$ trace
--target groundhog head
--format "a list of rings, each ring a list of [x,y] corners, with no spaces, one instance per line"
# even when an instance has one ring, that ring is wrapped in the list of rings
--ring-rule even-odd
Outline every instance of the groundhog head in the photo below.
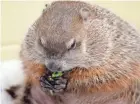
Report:
[[[25,41],[22,47],[23,47],[22,52],[26,58],[27,59],[38,62],[44,64],[49,70],[54,71],[62,71],[69,70],[75,67],[86,67],[92,63],[97,62],[94,64],[99,63],[96,59],[100,60],[102,59],[98,58],[103,56],[101,54],[96,57],[94,57],[94,52],[92,52],[92,50],[97,47],[89,47],[89,45],[95,43],[92,41],[96,38],[87,36],[87,34],[91,31],[87,31],[90,26],[91,21],[95,18],[94,8],[90,5],[83,2],[76,2],[72,1],[66,2],[62,2],[58,1],[60,2],[55,2],[51,4],[52,5],[48,7],[44,10],[42,14],[32,27],[32,28],[29,29],[28,33],[25,38]],[[95,54],[99,53],[98,47],[95,52]],[[104,54],[104,51],[100,51],[103,52]]]

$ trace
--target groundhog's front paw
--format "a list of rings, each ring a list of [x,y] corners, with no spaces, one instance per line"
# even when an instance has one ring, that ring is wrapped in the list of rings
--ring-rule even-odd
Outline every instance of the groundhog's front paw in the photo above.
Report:
[[[48,75],[45,75],[40,78],[41,87],[45,90],[51,90],[55,93],[62,92],[65,90],[67,83],[67,79],[65,79],[61,77],[57,77],[52,79],[53,78],[46,76]]]

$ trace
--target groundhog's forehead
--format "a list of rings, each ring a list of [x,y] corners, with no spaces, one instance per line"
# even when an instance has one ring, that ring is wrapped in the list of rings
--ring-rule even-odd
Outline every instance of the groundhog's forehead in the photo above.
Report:
[[[75,29],[76,27],[76,29],[81,26],[77,26],[77,24],[80,24],[82,22],[81,17],[79,12],[80,10],[80,6],[79,8],[76,6],[72,7],[71,4],[67,3],[67,5],[59,4],[60,3],[55,3],[49,7],[43,15],[44,22],[42,23],[47,23],[48,26],[53,27],[53,29],[59,28],[59,31],[61,31],[60,27],[61,28],[63,29],[61,30],[67,31],[71,31]],[[65,4],[65,2],[63,3]],[[72,30],[69,30],[70,29]]]
[[[49,7],[41,17],[39,22],[38,23],[39,28],[40,30],[41,36],[45,36],[43,38],[47,37],[47,40],[64,40],[68,41],[72,38],[74,38],[81,29],[83,27],[82,20],[79,13],[79,10],[75,9],[75,7],[73,8],[69,8],[66,6],[63,8],[61,5],[57,6],[52,5],[52,6]]]

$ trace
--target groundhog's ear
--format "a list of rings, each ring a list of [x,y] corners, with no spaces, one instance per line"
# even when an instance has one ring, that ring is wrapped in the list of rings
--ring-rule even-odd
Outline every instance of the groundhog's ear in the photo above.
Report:
[[[45,8],[43,9],[43,13],[51,6],[49,4],[45,4]]]
[[[86,21],[91,17],[91,10],[90,10],[87,8],[81,8],[80,10],[80,14],[83,20]]]

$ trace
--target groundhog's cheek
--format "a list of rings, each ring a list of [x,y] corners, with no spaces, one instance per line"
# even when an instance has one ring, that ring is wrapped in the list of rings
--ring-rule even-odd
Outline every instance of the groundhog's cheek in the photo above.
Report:
[[[77,65],[73,63],[67,63],[63,66],[62,70],[65,71],[73,69],[75,67],[77,67]]]

